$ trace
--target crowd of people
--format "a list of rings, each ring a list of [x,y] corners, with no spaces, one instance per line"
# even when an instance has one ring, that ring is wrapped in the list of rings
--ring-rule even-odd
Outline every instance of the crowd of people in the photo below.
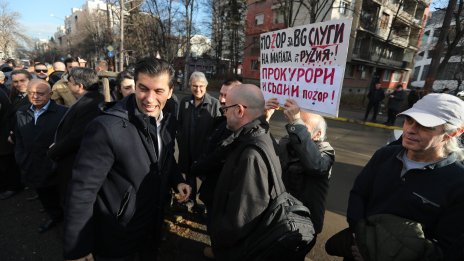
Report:
[[[285,250],[285,242],[280,242],[281,255],[263,255],[262,260],[303,260],[314,246],[323,226],[332,167],[335,161],[335,151],[327,140],[327,124],[322,116],[304,111],[295,100],[288,98],[282,104],[277,97],[265,100],[259,87],[229,78],[222,85],[218,100],[207,92],[208,80],[202,72],[193,72],[189,77],[190,94],[179,101],[173,92],[178,79],[169,62],[155,58],[144,58],[116,76],[114,89],[105,88],[100,75],[108,69],[106,61],[100,61],[94,69],[86,67],[79,59],[68,58],[63,62],[53,62],[54,72],[49,75],[47,64],[35,63],[32,72],[23,68],[18,60],[7,61],[2,67],[0,97],[0,199],[6,200],[27,187],[34,189],[49,219],[38,227],[38,233],[44,233],[63,221],[63,252],[65,260],[155,260],[163,231],[164,210],[172,198],[205,219],[212,244],[203,250],[205,257],[220,260],[246,260],[246,238],[251,235],[271,201],[278,196],[271,177],[280,179],[288,192],[300,201],[310,212],[315,234],[311,242],[297,249]],[[428,94],[402,112],[393,106],[389,110],[389,124],[393,124],[397,115],[404,117],[403,136],[398,140],[378,150],[358,176],[350,193],[347,217],[350,226],[326,241],[326,253],[354,260],[462,260],[464,256],[464,226],[461,221],[464,217],[464,153],[458,138],[464,131],[464,101],[449,94]],[[287,122],[285,126],[287,135],[277,142],[271,134],[269,126],[274,111],[282,107]],[[366,118],[373,107],[375,122],[380,102],[385,96],[378,86],[369,93],[369,103]],[[398,87],[388,99],[404,99]]]

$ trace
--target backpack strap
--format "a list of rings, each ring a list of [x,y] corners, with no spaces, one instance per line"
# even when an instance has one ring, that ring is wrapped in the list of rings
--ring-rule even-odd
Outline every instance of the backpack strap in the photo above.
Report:
[[[254,141],[253,143],[248,143],[242,146],[239,155],[246,149],[251,147],[258,151],[259,153],[262,157],[265,163],[268,170],[269,187],[273,189],[274,193],[275,193],[273,197],[272,192],[271,190],[270,194],[271,198],[275,198],[281,194],[286,191],[286,190],[282,182],[277,176],[274,166],[270,161],[269,157],[264,148],[259,142]],[[238,158],[237,156],[237,160],[238,162]],[[275,186],[270,186],[273,185]]]

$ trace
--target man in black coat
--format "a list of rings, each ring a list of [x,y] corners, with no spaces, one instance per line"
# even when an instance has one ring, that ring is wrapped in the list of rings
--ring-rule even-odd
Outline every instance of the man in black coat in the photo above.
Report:
[[[201,72],[193,72],[189,81],[192,95],[184,97],[179,104],[178,125],[178,133],[177,138],[179,149],[178,163],[182,173],[186,174],[187,182],[192,188],[191,201],[192,199],[195,207],[199,206],[197,203],[197,184],[199,181],[195,176],[191,174],[191,168],[194,161],[198,159],[202,152],[205,143],[213,130],[214,119],[221,115],[219,110],[220,104],[218,100],[210,95],[206,91],[208,83],[205,75]],[[196,209],[203,211],[200,207]]]
[[[68,86],[73,95],[79,100],[71,106],[59,124],[55,136],[55,140],[48,152],[49,157],[57,163],[57,173],[59,177],[59,183],[61,195],[63,200],[68,182],[71,176],[72,168],[74,161],[80,146],[84,131],[88,123],[100,114],[99,104],[104,102],[104,98],[102,94],[98,92],[98,77],[94,69],[77,67],[71,70],[68,77]]]
[[[21,69],[12,71],[11,75],[12,79],[12,89],[10,96],[11,106],[7,113],[8,123],[7,122],[8,134],[7,140],[11,144],[7,146],[13,146],[15,138],[14,129],[16,125],[16,113],[19,108],[23,106],[30,106],[29,100],[27,97],[27,87],[29,82],[32,78],[32,75],[27,70]],[[14,195],[24,187],[21,182],[21,178],[18,166],[14,160],[14,154],[10,154],[11,161],[5,162],[8,170],[5,174],[3,178],[5,186],[5,191],[0,194],[0,199],[7,199]]]
[[[45,80],[39,79],[34,79],[29,82],[27,93],[29,100],[32,106],[26,105],[19,108],[16,114],[15,143],[15,156],[22,173],[23,183],[35,189],[42,204],[50,219],[39,227],[39,232],[41,233],[46,231],[62,220],[62,211],[59,200],[59,193],[56,176],[51,159],[46,154],[49,147],[53,142],[55,131],[61,119],[67,110],[67,108],[56,104],[51,98],[51,87]]]
[[[135,93],[128,96],[111,107],[104,110],[104,114],[90,123],[83,138],[81,148],[75,162],[67,196],[65,210],[64,243],[64,253],[65,259],[93,260],[94,255],[96,260],[156,260],[157,241],[159,237],[166,197],[170,185],[180,193],[178,200],[183,201],[188,199],[191,189],[185,182],[177,167],[174,156],[175,138],[170,135],[169,128],[170,121],[175,119],[170,114],[161,112],[173,90],[170,83],[173,77],[172,67],[165,61],[153,58],[147,58],[138,62],[135,69]]]
[[[396,88],[394,92],[389,95],[388,106],[388,118],[386,123],[384,124],[389,125],[395,125],[396,118],[397,114],[401,111],[402,104],[403,102],[406,98],[406,94],[403,89],[403,87],[400,83]]]
[[[367,97],[369,101],[366,110],[364,118],[364,121],[366,121],[371,110],[372,109],[373,109],[372,122],[376,122],[376,118],[378,114],[380,103],[385,97],[385,93],[384,92],[381,88],[381,84],[376,82],[375,87],[375,88],[370,90]]]
[[[19,171],[17,166],[14,160],[14,155],[13,144],[8,141],[8,138],[10,134],[9,114],[12,109],[12,106],[6,93],[2,90],[0,90],[0,196],[9,194],[14,193],[14,186],[12,187],[10,186],[15,184],[11,183],[9,179],[14,178],[16,181],[16,177],[19,176]],[[3,194],[7,191],[13,191],[5,194]]]

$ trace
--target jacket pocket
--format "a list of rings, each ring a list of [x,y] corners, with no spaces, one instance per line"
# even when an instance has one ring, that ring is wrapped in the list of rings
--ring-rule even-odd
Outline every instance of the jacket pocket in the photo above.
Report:
[[[134,214],[135,208],[135,194],[134,190],[132,186],[129,186],[129,187],[124,193],[120,203],[120,206],[116,214],[117,219],[118,223],[124,226],[125,226],[129,223],[132,218]]]

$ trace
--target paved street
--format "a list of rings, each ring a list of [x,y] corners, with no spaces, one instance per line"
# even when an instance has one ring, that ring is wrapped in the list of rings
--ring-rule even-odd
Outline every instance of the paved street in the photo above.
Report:
[[[336,151],[336,162],[332,173],[331,186],[328,198],[328,208],[323,233],[319,236],[317,245],[309,256],[313,260],[340,260],[326,256],[323,245],[329,237],[346,226],[344,214],[346,209],[349,191],[356,176],[367,162],[374,151],[385,144],[391,132],[391,129],[367,126],[363,124],[348,122],[339,119],[337,120],[328,120],[328,139]],[[0,261],[17,260],[37,261],[44,260],[61,260],[61,231],[60,226],[44,234],[37,234],[37,226],[45,221],[45,214],[40,212],[41,206],[37,200],[27,202],[26,198],[34,194],[30,189],[8,200],[0,201]],[[171,236],[168,240],[176,238],[175,244],[165,244],[175,249],[167,250],[173,252],[183,251],[187,254],[191,252],[193,256],[197,256],[204,244],[195,242],[195,238],[189,241],[179,239]],[[284,127],[285,122],[281,111],[276,111],[271,126],[273,135],[278,139],[284,135]],[[363,112],[353,112],[351,117],[358,117]],[[200,258],[190,258],[186,257],[181,260],[203,260]]]

